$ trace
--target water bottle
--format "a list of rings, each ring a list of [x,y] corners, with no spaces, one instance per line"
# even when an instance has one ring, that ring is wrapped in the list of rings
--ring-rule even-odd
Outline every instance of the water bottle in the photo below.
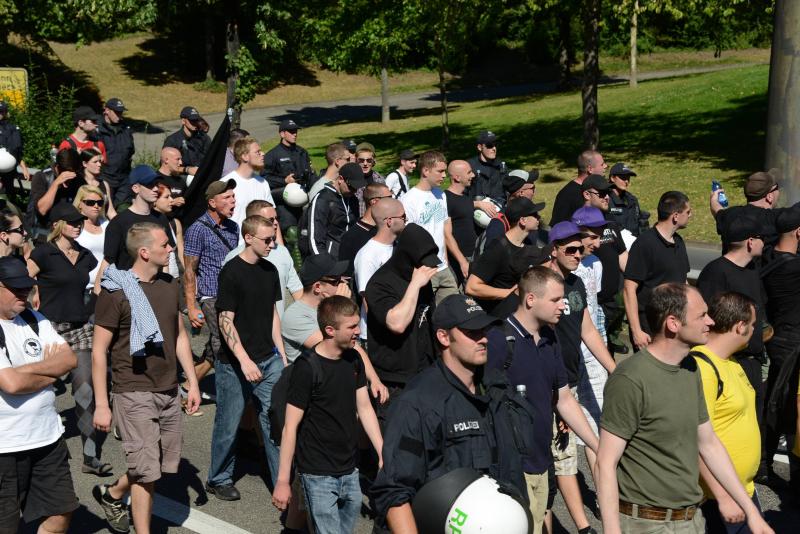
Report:
[[[718,196],[718,201],[720,205],[724,208],[728,208],[729,202],[727,197],[723,191]],[[715,180],[712,180],[712,184],[711,188],[712,192],[719,190],[722,187],[719,181]]]
[[[515,388],[518,395],[519,395],[524,399],[526,398],[527,394],[527,388],[525,384],[517,384]]]
[[[196,327],[192,324],[191,331],[192,335],[195,336],[199,335],[201,331],[201,327]],[[204,314],[199,312],[198,317],[201,320],[205,319],[204,318]]]

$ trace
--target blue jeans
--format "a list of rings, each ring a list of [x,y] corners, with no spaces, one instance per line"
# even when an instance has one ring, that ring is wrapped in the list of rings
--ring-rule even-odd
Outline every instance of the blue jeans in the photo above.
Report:
[[[276,481],[279,464],[279,448],[270,438],[270,425],[268,413],[273,387],[280,377],[284,367],[280,355],[274,356],[257,363],[262,375],[262,380],[256,384],[248,382],[241,371],[240,367],[216,361],[215,370],[216,398],[216,411],[211,444],[211,458],[209,467],[208,484],[214,486],[233,484],[235,457],[234,453],[238,427],[245,408],[247,397],[252,394],[264,441],[267,462],[273,488]]]
[[[352,473],[340,476],[333,476],[315,475],[299,473],[299,477],[306,501],[306,506],[316,534],[351,534],[354,530],[356,521],[361,508],[362,496],[359,481],[359,472],[356,468]]]

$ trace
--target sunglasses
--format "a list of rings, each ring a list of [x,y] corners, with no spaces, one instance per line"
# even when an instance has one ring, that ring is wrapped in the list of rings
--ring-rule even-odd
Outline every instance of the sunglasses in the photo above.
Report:
[[[396,216],[390,216],[385,218],[385,220],[390,220],[396,218],[401,219],[405,222],[407,221],[407,217],[405,213],[404,214]]]
[[[257,236],[253,235],[252,237],[259,240],[264,242],[265,245],[269,245],[275,242],[276,238],[275,237],[261,238]]]
[[[374,158],[357,158],[358,163],[361,164],[365,164],[363,163],[370,164],[374,164],[375,162]]]
[[[9,229],[5,231],[8,234],[17,233],[23,236],[27,234],[27,233],[23,226],[19,226],[19,227]]]
[[[487,149],[492,149],[496,147],[496,143],[485,143],[484,146]]]
[[[78,219],[80,220],[69,221],[65,221],[67,225],[71,226],[75,228],[79,228],[83,226],[84,224],[84,219]]]
[[[331,285],[338,285],[347,281],[342,277],[338,277],[326,278],[328,277],[320,279],[320,283],[321,282]]]
[[[565,247],[564,252],[565,255],[573,256],[577,254],[583,254],[585,250],[585,246],[567,246],[569,247]]]
[[[607,191],[599,191],[589,190],[588,192],[591,194],[595,195],[599,198],[605,198],[609,195]]]
[[[81,202],[85,205],[89,207],[102,207],[105,201],[101,200],[97,200],[85,199]]]

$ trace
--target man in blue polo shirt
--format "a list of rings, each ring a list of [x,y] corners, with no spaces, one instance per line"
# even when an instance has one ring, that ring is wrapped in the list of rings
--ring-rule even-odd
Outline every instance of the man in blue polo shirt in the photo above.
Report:
[[[536,450],[531,456],[523,458],[523,467],[534,525],[534,534],[541,533],[548,501],[548,470],[553,461],[551,450],[553,412],[555,408],[561,417],[593,451],[597,451],[598,441],[569,387],[566,370],[561,357],[561,350],[553,327],[559,320],[565,309],[563,277],[543,265],[529,269],[519,281],[520,304],[517,311],[506,319],[502,326],[491,330],[488,335],[488,367],[505,370],[509,381],[519,392],[524,385],[526,397],[535,410],[534,416],[537,426],[532,429]]]

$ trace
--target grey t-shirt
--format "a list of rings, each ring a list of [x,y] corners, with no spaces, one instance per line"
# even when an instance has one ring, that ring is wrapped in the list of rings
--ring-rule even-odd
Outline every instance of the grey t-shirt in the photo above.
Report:
[[[319,330],[317,319],[317,310],[301,301],[296,301],[284,311],[281,326],[281,332],[284,342],[287,359],[292,363],[305,349],[303,343],[313,334]]]

